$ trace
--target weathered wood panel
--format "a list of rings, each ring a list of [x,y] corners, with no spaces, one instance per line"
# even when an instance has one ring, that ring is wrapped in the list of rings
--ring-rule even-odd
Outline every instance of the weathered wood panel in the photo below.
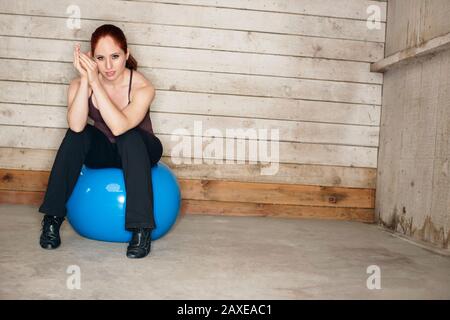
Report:
[[[262,54],[274,54],[288,56],[308,57],[367,62],[376,62],[384,57],[384,42],[374,42],[295,35],[275,34],[264,32],[217,29],[183,26],[162,25],[149,23],[117,22],[115,24],[125,31],[129,45],[143,45],[155,48],[190,48],[242,52],[254,52]],[[101,24],[111,22],[104,20],[91,20],[81,19],[82,28],[73,30],[65,27],[67,18],[32,16],[24,16],[12,14],[0,14],[0,34],[19,37],[31,38],[78,41],[84,45],[90,40],[91,32]],[[65,55],[62,59],[68,59]]]
[[[382,21],[386,21],[386,4],[379,1],[355,0],[292,0],[277,1],[267,0],[250,1],[244,2],[237,0],[215,0],[213,4],[216,7],[234,8],[243,9],[271,11],[311,15],[345,18],[353,19],[366,20],[368,15],[367,8],[372,5],[380,6],[380,19]],[[212,6],[211,1],[207,0],[140,0],[142,1],[159,3],[167,3],[203,6]]]
[[[182,114],[206,114],[256,119],[288,120],[295,121],[307,121],[321,123],[352,124],[359,125],[378,126],[380,119],[380,105],[366,105],[295,99],[242,96],[234,96],[218,94],[205,94],[193,92],[181,92],[169,90],[158,90],[155,99],[150,108],[151,112],[162,112]],[[54,113],[66,112],[66,99],[67,85],[61,85],[5,81],[0,81],[0,98],[3,106],[7,105],[4,116],[8,114],[12,116],[17,112],[22,113],[21,105],[30,105],[29,113],[36,105],[44,115],[48,106],[60,106],[64,109],[49,109]]]
[[[279,141],[332,144],[342,144],[374,147],[378,146],[378,137],[379,131],[378,127],[370,126],[347,125],[328,123],[304,122],[296,122],[281,120],[258,119],[214,116],[178,114],[172,113],[152,112],[151,117],[155,134],[175,134],[177,130],[184,129],[192,135],[202,135],[206,137],[217,136],[219,132],[225,137],[228,129],[241,128],[255,134],[255,136],[248,135],[249,140],[264,139],[258,134],[258,130],[268,130],[267,139],[271,137],[271,130],[279,130]],[[38,122],[41,127],[56,128],[68,128],[66,117],[66,108],[50,107],[45,108],[38,106],[4,105],[0,104],[0,124],[12,125],[35,126]]]
[[[160,160],[168,165],[175,173],[177,177],[189,179],[209,179],[229,181],[258,182],[267,183],[266,182],[330,186],[366,188],[374,189],[376,185],[376,169],[372,168],[364,168],[324,165],[298,164],[280,163],[277,174],[271,175],[261,175],[261,169],[268,166],[260,163],[254,164],[240,164],[236,163],[230,164],[210,164],[206,165],[193,163],[187,164],[187,159],[185,159],[179,164],[174,164],[170,157],[164,157]],[[17,148],[4,148],[0,147],[0,168],[42,171],[50,171],[56,155],[56,150],[31,149]]]
[[[140,67],[147,68],[157,68],[244,74],[310,79],[343,81],[376,84],[382,84],[382,74],[370,72],[370,64],[365,62],[346,61],[315,58],[294,57],[255,53],[232,52],[212,50],[156,47],[149,51],[147,46],[137,45],[129,45],[130,50],[138,62]],[[71,61],[71,55],[75,42],[62,40],[44,39],[33,39],[2,36],[0,40],[4,45],[0,52],[0,56],[4,58],[12,58],[16,60],[2,60],[3,65],[7,64],[11,67],[5,70],[4,76],[9,76],[16,73],[16,68],[33,71],[33,67],[64,74],[66,78],[59,78],[66,83],[76,75]],[[88,51],[90,47],[85,42],[81,50]],[[22,49],[30,46],[34,47],[32,51]],[[67,64],[46,62],[52,60],[56,62],[68,62]],[[23,61],[15,59],[29,59],[33,61]],[[33,60],[45,60],[40,63]],[[51,81],[42,79],[42,81]]]
[[[183,200],[181,210],[183,213],[196,214],[221,215],[248,216],[258,216],[284,218],[331,219],[336,220],[349,220],[369,223],[373,223],[373,209],[355,208],[339,208],[290,205],[268,204],[241,203],[205,200]]]
[[[330,0],[284,0],[275,2],[267,0],[246,2],[217,0],[213,3],[203,0],[133,1],[99,0],[60,1],[0,0],[0,148],[0,168],[49,170],[67,127],[65,114],[67,85],[75,75],[71,62],[73,43],[80,42],[86,51],[91,32],[100,24],[113,23],[123,28],[128,38],[131,51],[139,62],[141,71],[157,88],[157,96],[151,107],[151,114],[156,132],[164,144],[164,159],[187,184],[184,192],[191,197],[184,207],[202,213],[211,208],[211,213],[222,214],[225,210],[238,215],[255,213],[270,216],[316,217],[370,221],[373,216],[373,195],[379,131],[382,75],[370,71],[370,63],[383,57],[386,4],[381,1],[359,0],[341,0],[339,5]],[[192,158],[182,158],[180,164],[173,163],[173,151],[178,143],[172,134],[177,129],[184,129],[184,137],[193,140],[198,133],[194,131],[195,121],[200,121],[204,135],[211,136],[210,128],[225,133],[227,129],[279,129],[280,135],[278,171],[273,176],[262,175],[260,171],[268,165],[263,163],[248,163],[249,149],[241,156],[215,157],[231,160],[229,164],[219,164],[212,155],[192,152]],[[15,194],[5,189],[0,197],[12,196],[19,201],[37,201],[40,191],[32,191],[21,185]],[[75,3],[81,10],[81,30],[67,28],[67,8]],[[372,29],[367,27],[368,6],[380,7],[380,28]],[[337,206],[330,204],[329,192],[340,194]],[[232,185],[238,194],[220,194]],[[267,202],[271,193],[276,197],[274,204]],[[354,188],[366,188],[360,195]],[[328,188],[351,187],[344,190]],[[263,144],[266,138],[257,137]],[[240,206],[236,199],[242,197]]]
[[[314,164],[376,168],[377,147],[358,147],[343,145],[332,145],[286,142],[279,142],[278,146],[279,162],[292,163]],[[0,147],[11,147],[45,149],[57,149],[61,143],[67,130],[54,128],[9,126],[0,125]],[[205,152],[208,139],[199,137],[202,144],[201,157],[198,157],[192,149],[194,145],[194,137],[190,136],[185,136],[191,144],[191,157],[196,158],[200,161],[207,159],[215,160],[228,159],[231,161],[244,160],[249,160],[249,148],[246,147],[245,153],[239,154],[235,150],[234,154],[228,155],[225,151],[225,144],[236,145],[240,141],[247,146],[251,143],[243,139],[237,139],[225,138],[220,142],[224,146],[223,153],[223,157]],[[182,136],[160,134],[159,137],[164,146],[164,155],[171,156],[173,148],[181,143]],[[272,146],[268,145],[268,156],[276,156],[271,154]],[[183,157],[188,156],[181,154],[179,156]],[[179,155],[176,152],[174,156]]]
[[[386,40],[386,54],[387,56],[405,49],[417,46],[436,37],[444,35],[450,31],[450,2],[447,0],[392,0],[388,2],[388,24],[387,28],[388,36]]]
[[[449,78],[447,70],[450,66],[450,51],[447,50],[428,58],[418,60],[388,71],[385,76],[385,82],[380,140],[379,167],[376,202],[376,214],[379,218],[379,223],[417,241],[448,249],[450,230],[450,210],[448,194],[449,189],[448,142],[450,117],[448,111],[450,107]]]
[[[369,223],[373,223],[373,209],[355,208],[344,208],[322,207],[304,206],[292,205],[270,204],[241,203],[205,200],[200,201],[196,200],[183,199],[181,205],[180,214],[199,214],[216,215],[239,216],[253,216],[283,218],[331,219],[336,220],[348,220]],[[38,206],[42,203],[44,196],[44,192],[0,190],[0,203],[23,204]]]
[[[369,222],[373,222],[374,189],[341,188],[333,187],[327,188],[310,186],[279,184],[264,184],[237,182],[229,182],[214,180],[203,180],[181,179],[179,181],[185,206],[182,212],[203,214],[251,215],[285,217],[309,217],[332,219],[355,220]],[[41,171],[7,170],[0,168],[0,203],[31,203],[37,205],[42,201],[47,184],[49,172]],[[263,197],[256,196],[263,193]]]
[[[329,187],[286,184],[260,183],[253,183],[229,181],[210,180],[183,179],[179,181],[182,193],[184,199],[258,203],[278,204],[301,205],[335,207],[374,208],[374,193],[373,189]],[[32,171],[20,170],[0,169],[0,190],[33,191],[45,191],[49,175],[49,171]]]
[[[153,69],[143,68],[142,73],[151,79],[157,90],[161,88],[182,91],[210,93],[237,94],[251,96],[259,96],[315,100],[367,104],[381,104],[381,85],[371,84],[293,78],[258,75],[235,74],[195,71],[160,69],[157,77]],[[8,64],[7,68],[1,69],[0,80],[13,80],[31,82],[36,81],[50,83],[69,83],[75,74],[69,64],[54,64],[46,62],[15,60],[7,62],[0,58],[0,62],[4,65]]]
[[[114,21],[148,23],[184,26],[190,26],[225,29],[304,35],[378,42],[384,42],[384,32],[385,26],[382,22],[380,29],[368,29],[365,21],[315,16],[299,15],[283,13],[210,7],[205,7],[178,5],[172,5],[163,3],[135,2],[131,4],[127,1],[101,0],[94,2],[87,0],[78,0],[76,4],[80,9],[84,19],[97,19]],[[49,0],[34,1],[20,0],[12,1],[0,0],[1,13],[7,13],[56,17],[67,17],[66,10],[73,2],[69,0],[61,0],[56,2]]]

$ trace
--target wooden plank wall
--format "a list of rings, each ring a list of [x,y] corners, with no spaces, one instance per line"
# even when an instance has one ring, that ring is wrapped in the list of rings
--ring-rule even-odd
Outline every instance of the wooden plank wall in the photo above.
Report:
[[[420,243],[442,249],[444,253],[449,253],[450,221],[450,180],[449,176],[450,116],[450,49],[420,58],[413,58],[407,63],[394,66],[385,73],[383,96],[383,108],[381,124],[379,162],[376,198],[376,219],[380,224]],[[443,35],[442,13],[450,12],[450,1],[423,1],[395,0],[388,2],[389,19],[387,29],[387,46],[391,46],[391,52],[408,48],[415,43],[405,39],[422,39],[426,41]],[[446,33],[450,33],[450,25],[446,16]],[[405,30],[405,24],[400,26],[399,21],[407,22],[409,29]]]
[[[450,28],[450,8],[448,0],[393,0],[389,2],[389,10],[387,10],[388,30],[388,35],[386,38],[386,57],[404,49],[415,47],[427,41],[436,37],[441,36],[449,32]]]
[[[226,211],[234,199],[205,196],[223,188],[235,187],[246,196],[238,202],[249,206],[248,210],[234,210],[241,214],[251,214],[255,208],[252,204],[263,205],[263,198],[253,198],[268,184],[275,190],[287,190],[291,184],[299,188],[290,190],[297,195],[306,189],[327,200],[329,208],[360,208],[359,200],[343,203],[341,199],[356,192],[364,200],[365,220],[371,220],[374,203],[383,75],[370,72],[370,63],[383,58],[386,12],[386,3],[382,1],[356,0],[281,0],[277,1],[199,0],[129,1],[107,0],[14,1],[0,0],[0,166],[3,179],[0,185],[4,199],[10,198],[10,191],[42,192],[57,149],[67,128],[66,117],[66,93],[69,82],[75,75],[71,61],[73,44],[79,41],[87,51],[91,32],[102,23],[115,23],[125,31],[133,54],[139,62],[139,70],[149,78],[157,89],[156,98],[150,109],[155,131],[164,144],[164,162],[171,166],[182,182],[184,200],[209,201],[213,210]],[[217,129],[225,134],[227,129],[279,129],[279,169],[276,175],[261,175],[261,168],[268,166],[260,162],[223,164],[205,162],[174,164],[170,156],[175,143],[171,138],[174,130],[184,128],[193,136],[195,121],[201,121],[204,130]],[[277,209],[286,212],[323,210],[323,201],[314,204],[300,200],[293,203],[281,200],[271,205],[295,205],[295,209],[286,207]],[[77,5],[81,10],[81,29],[72,30],[66,27],[69,5]],[[367,28],[367,8],[372,5],[380,7],[380,29]],[[22,182],[20,170],[36,178],[35,189],[28,190]],[[209,191],[189,195],[189,190],[197,190],[197,182],[221,180],[215,184],[199,183]],[[206,212],[209,207],[197,208],[191,211]],[[274,208],[267,210],[276,215]]]

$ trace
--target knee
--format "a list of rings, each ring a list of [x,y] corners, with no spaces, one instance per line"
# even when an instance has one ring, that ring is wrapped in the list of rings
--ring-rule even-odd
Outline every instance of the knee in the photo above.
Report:
[[[122,145],[125,144],[135,143],[140,141],[142,139],[140,135],[137,131],[136,129],[130,129],[124,133],[115,137],[117,143]]]
[[[85,128],[81,131],[75,131],[70,128],[68,128],[66,134],[68,136],[79,136],[83,134],[86,130],[86,128]]]
[[[64,140],[64,142],[70,142],[72,145],[74,142],[83,141],[84,139],[85,134],[86,136],[86,128],[85,128],[81,131],[78,132],[68,128],[65,135]]]

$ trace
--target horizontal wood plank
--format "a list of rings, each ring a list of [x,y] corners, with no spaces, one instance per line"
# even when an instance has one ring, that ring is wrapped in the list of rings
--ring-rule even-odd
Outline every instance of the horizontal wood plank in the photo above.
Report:
[[[385,28],[385,23],[381,22],[380,29],[367,29],[366,21],[282,13],[210,7],[205,7],[159,3],[100,0],[93,2],[89,0],[79,0],[75,3],[79,8],[84,19],[95,19],[115,21],[145,23],[149,21],[155,24],[160,24],[225,29],[304,35],[379,42],[384,42]],[[14,1],[0,0],[0,6],[2,13],[59,17],[67,17],[66,12],[67,8],[74,3],[70,0],[62,0],[58,1],[46,0],[36,1],[18,0]]]
[[[177,157],[197,158],[200,163],[204,161],[220,163],[221,159],[228,159],[233,162],[238,160],[242,161],[249,160],[249,148],[251,144],[261,147],[267,146],[269,162],[276,164],[278,162],[348,166],[370,168],[376,168],[377,154],[377,147],[371,147],[321,144],[316,144],[270,141],[269,145],[263,140],[260,144],[242,139],[227,138],[216,140],[218,144],[222,146],[223,156],[206,151],[210,138],[197,138],[201,146],[198,156],[194,147],[195,137],[175,134],[171,135],[160,134],[158,136],[164,147],[164,156],[171,156],[173,161],[177,164]],[[0,125],[0,147],[43,149],[58,149],[67,130],[52,128],[28,127]],[[190,155],[177,150],[182,146],[182,143],[186,143],[187,149],[191,151]],[[225,149],[226,144],[234,145],[234,153],[228,155]],[[246,146],[244,153],[238,153],[236,146],[238,142]]]
[[[292,205],[272,204],[239,203],[219,201],[191,200],[182,200],[181,212],[186,214],[218,215],[231,216],[253,216],[264,217],[287,218],[325,219],[340,220],[349,220],[370,223],[374,223],[374,210],[362,208],[340,208]]]
[[[376,105],[381,105],[381,85],[319,80],[285,78],[268,76],[218,73],[208,72],[161,69],[157,71],[143,68],[142,73],[152,82],[156,89],[214,94],[219,94],[297,99],[336,102]],[[47,76],[53,78],[59,75],[69,80],[68,75],[61,70],[57,71],[49,70],[42,70],[42,75],[30,75],[25,69],[20,80],[19,75],[13,76],[7,75],[7,71],[1,71],[0,76],[3,81],[10,80],[25,81],[31,85],[33,81],[42,82]],[[61,80],[47,83],[57,85],[63,83]],[[36,81],[31,77],[39,77]],[[35,104],[41,103],[34,100]],[[4,100],[0,102],[10,102]]]
[[[154,47],[130,45],[130,51],[138,62],[141,68],[166,69],[191,71],[220,72],[231,74],[260,75],[267,76],[340,81],[375,84],[382,84],[382,74],[370,72],[370,63],[316,58],[296,57],[255,53],[250,53],[219,51],[200,49]],[[44,39],[34,39],[2,36],[0,40],[4,45],[0,53],[1,57],[10,59],[1,61],[2,74],[11,80],[16,79],[12,76],[19,73],[22,81],[36,81],[69,83],[76,74],[72,63],[73,59],[73,49],[75,42],[62,40]],[[36,68],[49,71],[42,75],[34,72]],[[58,75],[57,80],[51,78],[54,73]],[[89,50],[88,46],[84,45],[83,51]],[[7,63],[8,69],[3,68]],[[28,46],[29,50],[22,50]],[[11,59],[25,59],[23,60],[9,60]]]
[[[213,180],[179,179],[183,199],[221,201],[237,203],[242,202],[246,203],[279,204],[310,206],[350,208],[374,208],[374,189],[329,187],[265,183],[253,183]],[[34,171],[20,170],[0,169],[0,190],[11,191],[45,192],[47,185],[49,175],[49,171]]]
[[[375,189],[376,183],[376,169],[372,168],[363,168],[323,165],[280,163],[278,171],[275,175],[261,175],[261,170],[266,166],[262,164],[239,164],[235,163],[231,164],[215,164],[197,163],[186,164],[187,161],[183,161],[179,164],[174,164],[169,157],[162,157],[161,161],[170,167],[179,178],[192,179],[206,179],[230,181],[256,182],[265,183],[269,182],[274,183],[305,184],[310,185],[367,188]],[[0,148],[0,168],[41,171],[50,171],[56,155],[56,150],[29,149],[17,148]]]
[[[413,59],[421,57],[432,54],[436,54],[440,51],[446,50],[450,48],[450,33],[434,38],[425,42],[418,46],[408,48],[393,54],[381,60],[376,62],[371,65],[371,71],[376,72],[385,72],[395,66],[407,63]]]
[[[150,108],[151,113],[156,112],[183,114],[205,114],[256,119],[288,120],[295,121],[307,121],[321,123],[349,124],[375,126],[379,126],[381,106],[376,105],[366,105],[295,99],[224,95],[211,93],[206,95],[201,93],[166,90],[157,89],[155,99]],[[34,113],[37,109],[30,109],[36,106],[42,112],[48,111],[56,116],[66,112],[66,105],[67,85],[61,85],[7,81],[0,81],[0,102],[3,106],[4,117],[24,116],[26,106],[20,106],[30,104],[27,112]],[[55,126],[62,126],[59,119],[52,117],[55,122]],[[61,109],[44,109],[50,106],[64,107]],[[42,120],[43,115],[39,116]]]
[[[117,26],[124,30],[129,45],[151,46],[150,51],[160,46],[164,48],[187,48],[256,53],[303,57],[322,58],[366,62],[374,62],[384,58],[384,43],[352,40],[271,33],[266,32],[214,29],[197,27],[164,25],[148,23],[116,22]],[[104,20],[91,20],[81,19],[82,28],[74,30],[64,27],[68,18],[15,15],[17,14],[0,14],[0,35],[14,37],[31,38],[78,41],[86,48],[90,39],[92,31],[100,25],[111,22]]]
[[[0,189],[0,204],[16,204],[29,205],[38,206],[43,203],[44,195],[44,191],[24,191],[8,190],[4,190]]]
[[[252,216],[282,218],[298,218],[317,219],[346,220],[370,223],[374,223],[374,216],[373,209],[351,208],[318,207],[308,206],[274,205],[267,204],[239,203],[212,201],[205,201],[189,200],[183,199],[180,210],[180,214],[195,214],[231,216]],[[0,190],[0,204],[17,204],[41,206],[44,196],[44,192],[14,191]]]
[[[202,135],[206,137],[218,136],[219,132],[224,138],[228,130],[241,129],[256,133],[255,137],[249,136],[249,140],[262,139],[258,134],[258,130],[267,130],[269,139],[271,130],[279,130],[279,140],[286,142],[319,143],[330,144],[342,144],[374,147],[378,146],[379,128],[371,126],[360,126],[337,124],[328,124],[312,122],[298,122],[278,120],[260,119],[198,115],[192,115],[156,112],[152,112],[151,117],[155,134],[172,134],[179,130],[185,130],[191,134],[197,136]],[[60,128],[68,129],[66,109],[64,108],[30,106],[10,105],[6,107],[0,103],[0,124],[34,126],[38,122],[41,127]]]
[[[380,21],[386,21],[386,3],[378,1],[356,0],[339,0],[337,3],[336,0],[281,0],[277,1],[267,0],[263,0],[242,2],[241,0],[214,0],[213,7],[218,7],[242,9],[263,11],[286,12],[286,13],[334,17],[353,19],[366,20],[368,16],[367,9],[370,6],[377,6],[380,10]],[[160,3],[165,3],[189,5],[204,6],[213,6],[209,0],[140,0],[140,1]]]
[[[267,183],[263,184],[251,183],[222,181],[218,180],[180,180],[180,183],[184,199],[222,201],[279,204],[321,206],[363,208],[374,208],[374,190],[370,189],[344,188],[280,184],[273,184]]]

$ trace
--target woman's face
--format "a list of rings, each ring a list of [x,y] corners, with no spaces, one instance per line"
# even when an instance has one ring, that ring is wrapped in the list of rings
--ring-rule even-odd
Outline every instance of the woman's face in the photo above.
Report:
[[[112,81],[118,78],[122,73],[125,69],[126,62],[128,58],[129,54],[124,52],[116,43],[112,37],[108,36],[100,38],[95,49],[93,57],[96,62],[98,66],[99,71],[105,79]]]

